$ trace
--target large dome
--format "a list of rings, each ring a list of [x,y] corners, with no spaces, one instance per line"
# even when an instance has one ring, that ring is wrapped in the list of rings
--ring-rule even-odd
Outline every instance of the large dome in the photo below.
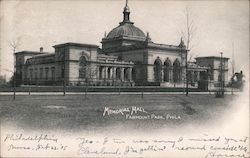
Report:
[[[142,39],[141,38],[145,39],[146,37],[143,31],[137,27],[132,24],[134,23],[128,22],[122,22],[120,25],[109,32],[106,38],[109,39],[125,36],[130,37],[138,38]]]

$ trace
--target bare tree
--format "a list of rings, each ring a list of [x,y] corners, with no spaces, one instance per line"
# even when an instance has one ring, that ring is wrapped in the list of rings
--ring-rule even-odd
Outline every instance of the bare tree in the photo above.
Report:
[[[182,30],[182,37],[183,37],[186,44],[186,49],[190,52],[194,45],[192,43],[194,37],[197,30],[197,26],[196,28],[193,18],[193,15],[188,7],[186,7],[185,14],[185,30]],[[188,52],[186,55],[186,96],[188,96],[188,72],[187,74],[188,68],[188,61],[189,61],[191,60],[193,56],[191,55],[190,54],[190,59],[188,60]]]
[[[13,74],[13,92],[14,92],[13,96],[13,100],[15,100],[16,94],[16,74],[17,76],[16,71],[16,67],[15,63],[16,65],[15,58],[15,54],[18,48],[21,44],[21,38],[19,37],[15,40],[13,40],[9,42],[9,46],[10,46],[13,52],[13,60],[14,64],[13,67],[14,65]]]
[[[185,28],[186,29],[182,30],[182,37],[183,37],[186,44],[186,46],[187,50],[191,51],[191,49],[195,46],[192,43],[193,40],[195,36],[197,29],[197,28],[194,21],[194,16],[190,10],[190,8],[186,7],[185,14]]]
[[[96,66],[94,65],[88,64],[83,68],[85,72],[85,98],[86,100],[88,91],[89,85],[89,83],[93,81],[95,78],[96,80],[96,78],[98,71]]]
[[[13,52],[14,54],[18,48],[21,44],[21,39],[19,36],[18,38],[9,42],[9,44]]]

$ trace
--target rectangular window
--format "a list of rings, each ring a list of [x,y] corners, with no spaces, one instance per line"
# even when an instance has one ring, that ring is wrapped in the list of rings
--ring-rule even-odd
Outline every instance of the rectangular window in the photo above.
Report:
[[[52,67],[51,70],[52,76],[52,80],[55,80],[55,67]]]
[[[40,68],[40,79],[43,79],[43,68]]]
[[[35,80],[37,80],[37,68],[35,68],[34,71]]]
[[[33,69],[30,69],[30,74],[29,78],[32,79],[33,79]]]
[[[45,68],[45,80],[48,80],[49,74],[49,68]]]

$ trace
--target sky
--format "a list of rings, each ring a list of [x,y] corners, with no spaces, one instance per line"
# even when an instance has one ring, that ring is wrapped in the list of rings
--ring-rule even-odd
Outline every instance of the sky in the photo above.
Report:
[[[0,53],[1,75],[11,76],[13,69],[13,52],[9,44],[12,41],[19,41],[20,44],[16,51],[30,50],[38,52],[40,47],[44,47],[44,51],[53,53],[55,49],[51,46],[66,42],[72,42],[94,44],[101,46],[100,42],[104,35],[105,31],[108,33],[122,21],[123,17],[123,9],[125,5],[125,0],[50,0],[0,0]],[[234,51],[235,61],[235,71],[243,70],[247,75],[249,68],[249,2],[244,0],[238,1],[225,1],[221,0],[215,1],[197,1],[143,0],[129,0],[128,4],[130,8],[130,19],[135,25],[145,32],[149,32],[151,38],[153,42],[163,44],[178,45],[182,34],[181,32],[186,29],[185,24],[185,15],[187,7],[195,26],[197,29],[193,37],[192,48],[188,54],[193,57],[204,56],[219,56],[222,51],[224,56],[231,58]],[[229,63],[231,70],[231,59]]]

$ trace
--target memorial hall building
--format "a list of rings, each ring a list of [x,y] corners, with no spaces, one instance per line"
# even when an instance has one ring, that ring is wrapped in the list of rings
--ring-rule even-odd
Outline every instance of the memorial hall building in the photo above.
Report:
[[[154,43],[150,37],[149,33],[145,33],[139,28],[134,25],[130,20],[130,11],[127,3],[123,11],[123,21],[116,27],[103,37],[101,42],[102,48],[96,45],[81,43],[64,43],[53,46],[55,50],[55,53],[44,52],[42,47],[39,51],[23,51],[15,53],[16,65],[16,73],[22,84],[53,85],[60,85],[64,83],[67,85],[84,85],[86,84],[100,86],[127,85],[126,86],[140,85],[173,86],[181,86],[186,80],[186,71],[189,75],[189,81],[195,83],[206,76],[211,68],[206,62],[212,63],[212,58],[200,57],[197,63],[189,63],[187,72],[186,70],[186,61],[188,51],[182,39],[177,45],[171,45]],[[216,76],[213,75],[211,79],[215,80]],[[227,68],[224,68],[225,72],[227,72]],[[224,60],[227,62],[228,58]]]

